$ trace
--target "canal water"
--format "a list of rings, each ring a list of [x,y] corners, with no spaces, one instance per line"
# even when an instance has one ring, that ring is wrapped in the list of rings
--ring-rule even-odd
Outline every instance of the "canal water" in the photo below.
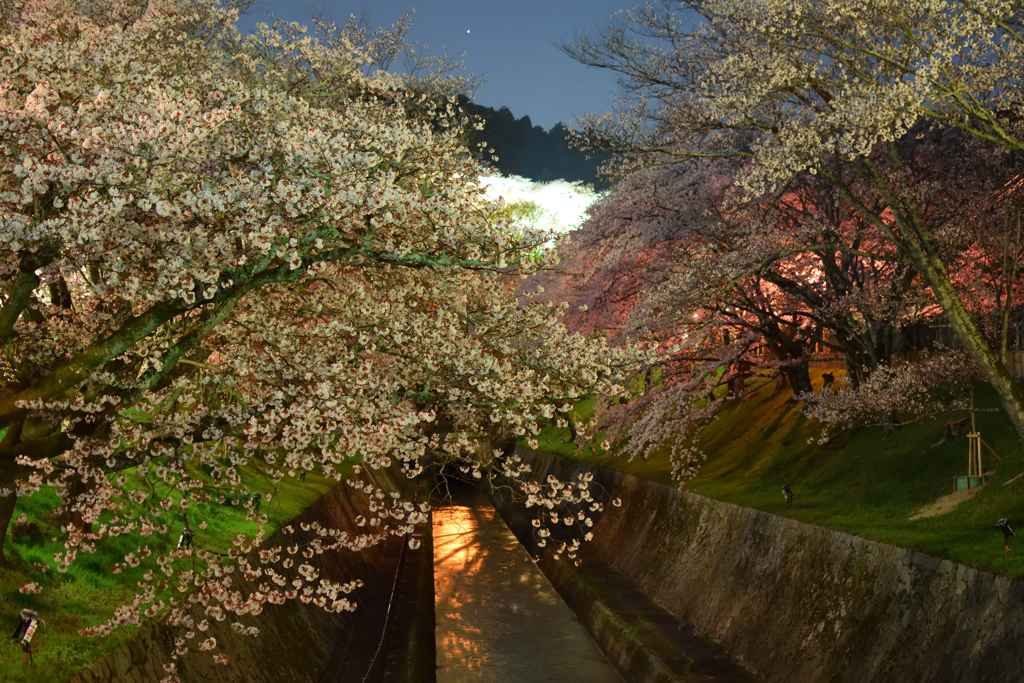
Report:
[[[437,667],[437,683],[487,682],[492,683],[569,683],[577,681],[591,683],[623,683],[599,649],[481,492],[474,489],[453,491],[452,503],[434,507],[433,526]]]

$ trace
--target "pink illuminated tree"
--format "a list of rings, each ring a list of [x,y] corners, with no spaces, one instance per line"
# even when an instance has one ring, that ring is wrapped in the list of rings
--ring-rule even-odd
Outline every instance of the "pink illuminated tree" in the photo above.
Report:
[[[684,435],[694,433],[691,427],[707,423],[717,409],[709,399],[716,386],[742,387],[745,378],[782,375],[800,396],[812,392],[807,363],[815,345],[823,344],[843,354],[855,381],[888,362],[901,348],[900,328],[934,308],[912,267],[824,185],[808,175],[780,197],[739,204],[730,190],[737,163],[719,161],[648,169],[629,175],[592,211],[591,219],[571,235],[560,271],[531,277],[524,287],[543,282],[543,297],[570,299],[567,321],[571,328],[622,339],[656,340],[667,352],[654,380],[649,370],[643,396],[628,402],[608,402],[602,429],[629,453],[648,455],[654,447],[665,446],[673,453],[677,473],[691,473],[694,451]]]
[[[962,401],[939,401],[934,395],[947,379],[962,389],[977,376],[972,363],[956,353],[923,358],[920,368],[905,360],[907,350],[933,348],[939,340],[928,331],[945,324],[942,308],[921,273],[885,234],[828,181],[809,173],[796,176],[782,192],[743,201],[740,191],[729,190],[742,162],[704,161],[655,166],[628,174],[592,212],[591,220],[571,235],[559,273],[543,275],[544,297],[570,300],[569,327],[618,339],[651,339],[679,349],[667,352],[656,383],[647,378],[645,395],[630,402],[610,401],[602,429],[628,453],[648,455],[654,447],[667,447],[675,454],[715,412],[707,399],[715,386],[742,387],[744,377],[782,373],[800,397],[831,408],[813,414],[831,425],[882,424],[893,430],[908,420],[964,407]],[[999,185],[1016,172],[1013,155],[987,154],[960,136],[933,132],[901,140],[901,154],[911,161],[917,209],[936,227],[936,243],[954,285],[992,345],[1006,349],[1010,315],[1017,300],[1006,295],[1007,284],[1018,281],[1019,237],[1006,219],[1017,212],[1014,185]],[[812,393],[806,364],[815,346],[842,354],[847,383],[824,397]],[[886,218],[885,197],[851,173],[845,192],[854,192]],[[846,400],[849,420],[837,420],[840,388],[854,391]],[[922,382],[946,357],[951,372]],[[902,397],[899,392],[915,381],[919,389]],[[693,472],[691,464],[678,464],[677,471]],[[686,405],[697,411],[699,418],[679,407]]]
[[[1024,437],[1024,395],[1007,368],[1001,343],[989,333],[969,290],[955,273],[964,251],[951,248],[973,242],[962,212],[972,205],[982,207],[1011,178],[984,174],[984,183],[950,163],[944,181],[937,186],[927,152],[939,137],[961,133],[942,145],[963,150],[956,157],[984,163],[1008,150],[1021,151],[1021,118],[1014,113],[1020,98],[1018,74],[1024,60],[1020,8],[1003,3],[905,2],[886,7],[856,2],[697,0],[649,4],[635,9],[598,38],[585,38],[565,47],[570,54],[586,64],[616,71],[626,92],[612,113],[582,119],[584,142],[626,153],[621,171],[691,159],[736,158],[748,160],[736,182],[748,200],[782,193],[804,173],[820,177],[919,274],[956,338],[998,393],[1009,418]],[[988,330],[1003,330],[1017,285],[1004,279],[1000,322]],[[996,250],[1001,272],[1018,276],[1009,248]],[[928,205],[946,191],[945,207]]]

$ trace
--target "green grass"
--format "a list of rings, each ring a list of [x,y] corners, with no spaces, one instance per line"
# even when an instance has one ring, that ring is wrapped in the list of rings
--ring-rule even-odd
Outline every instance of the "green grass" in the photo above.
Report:
[[[0,628],[13,634],[19,610],[25,607],[36,610],[46,622],[33,639],[34,665],[27,670],[22,667],[20,646],[0,639],[0,680],[65,681],[78,671],[103,658],[105,654],[137,633],[134,627],[121,628],[102,638],[79,637],[78,630],[107,621],[114,609],[130,599],[133,588],[147,566],[113,575],[109,568],[143,543],[157,551],[175,546],[182,529],[181,518],[175,518],[166,534],[141,538],[136,534],[104,539],[93,554],[81,554],[66,574],[54,571],[54,554],[63,551],[62,542],[55,541],[60,525],[50,517],[59,500],[52,490],[44,489],[34,496],[19,500],[14,517],[24,514],[42,528],[41,538],[14,542],[9,536],[4,547],[10,567],[0,571]],[[310,472],[302,484],[293,476],[287,476],[276,486],[251,466],[239,469],[245,488],[263,495],[260,512],[268,516],[267,535],[308,507],[336,483]],[[213,502],[190,507],[190,526],[197,531],[197,542],[210,550],[225,551],[237,533],[255,531],[255,522],[246,518],[246,510],[240,506]],[[37,582],[43,590],[35,595],[20,594],[19,587],[29,582]],[[207,523],[207,529],[197,530],[200,521]],[[129,482],[134,481],[134,470],[128,470]],[[272,492],[272,500],[265,499]]]
[[[984,469],[995,474],[978,494],[942,516],[910,521],[909,516],[953,490],[954,476],[967,474],[967,439],[963,435],[935,449],[931,446],[940,439],[945,421],[962,415],[949,415],[926,423],[908,425],[887,438],[881,428],[863,428],[834,436],[828,444],[817,445],[822,426],[804,417],[788,400],[789,391],[773,397],[768,387],[756,393],[750,401],[729,401],[703,435],[702,444],[708,459],[685,489],[711,497],[851,533],[862,537],[918,550],[967,565],[1010,576],[1024,576],[1024,538],[1011,544],[1011,558],[1004,558],[1002,535],[992,525],[1002,516],[1024,532],[1024,476],[1005,487],[1001,485],[1024,471],[1024,456],[1015,430],[1002,412],[978,412],[978,426],[984,440],[1003,458],[998,462],[986,449],[983,455]],[[575,448],[562,443],[565,431],[552,429],[542,434],[540,448],[671,484],[667,453],[657,452],[645,462],[638,458],[630,462],[592,448],[576,455]],[[997,408],[1000,402],[987,384],[975,388],[978,408]],[[780,489],[786,483],[794,490],[795,508],[788,511]],[[816,386],[820,386],[820,371],[811,371]],[[592,410],[592,404],[579,406],[580,413]]]

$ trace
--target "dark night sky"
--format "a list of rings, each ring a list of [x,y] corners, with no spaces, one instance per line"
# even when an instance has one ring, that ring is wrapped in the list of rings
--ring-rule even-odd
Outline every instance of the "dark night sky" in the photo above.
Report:
[[[614,77],[610,72],[585,68],[561,52],[556,45],[580,33],[594,33],[601,30],[616,11],[633,6],[636,0],[264,0],[253,6],[239,24],[246,33],[259,21],[269,21],[267,12],[308,25],[310,16],[317,10],[341,26],[352,13],[366,18],[369,27],[390,26],[397,18],[415,8],[410,38],[428,46],[431,54],[443,54],[465,63],[467,73],[485,76],[485,84],[475,92],[478,103],[496,108],[507,106],[517,118],[528,114],[534,124],[548,129],[560,121],[574,121],[576,114],[607,112],[613,99]]]

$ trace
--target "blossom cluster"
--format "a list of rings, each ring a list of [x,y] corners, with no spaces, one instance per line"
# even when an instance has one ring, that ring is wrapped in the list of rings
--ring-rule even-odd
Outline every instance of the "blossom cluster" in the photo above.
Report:
[[[361,550],[410,533],[427,518],[425,503],[377,488],[363,471],[392,467],[416,478],[428,458],[466,468],[480,478],[522,475],[520,468],[493,457],[491,446],[521,435],[532,439],[557,407],[589,394],[619,395],[641,352],[568,332],[560,309],[543,303],[520,305],[514,290],[521,277],[557,262],[550,232],[515,226],[478,183],[482,170],[461,135],[472,122],[457,106],[466,81],[445,76],[446,62],[402,76],[381,68],[396,56],[404,28],[370,34],[356,25],[318,25],[316,35],[281,21],[243,39],[234,27],[238,12],[211,0],[75,4],[62,0],[31,0],[0,20],[0,143],[5,173],[0,184],[0,275],[7,293],[0,307],[2,457],[16,463],[17,477],[0,483],[7,495],[27,496],[48,487],[56,491],[63,549],[53,560],[60,572],[113,536],[135,547],[110,569],[140,577],[135,594],[105,621],[82,632],[91,636],[158,618],[181,630],[174,656],[224,647],[207,631],[221,621],[248,635],[264,606],[298,600],[338,613],[356,608],[348,596],[360,580],[337,582],[321,575],[312,559],[328,551]],[[311,473],[346,482],[367,499],[368,514],[331,529],[317,524],[281,530],[289,541],[267,540],[268,518],[259,507],[275,502],[277,483]],[[208,505],[229,505],[244,511],[249,528],[230,537],[217,538],[201,512]]]

